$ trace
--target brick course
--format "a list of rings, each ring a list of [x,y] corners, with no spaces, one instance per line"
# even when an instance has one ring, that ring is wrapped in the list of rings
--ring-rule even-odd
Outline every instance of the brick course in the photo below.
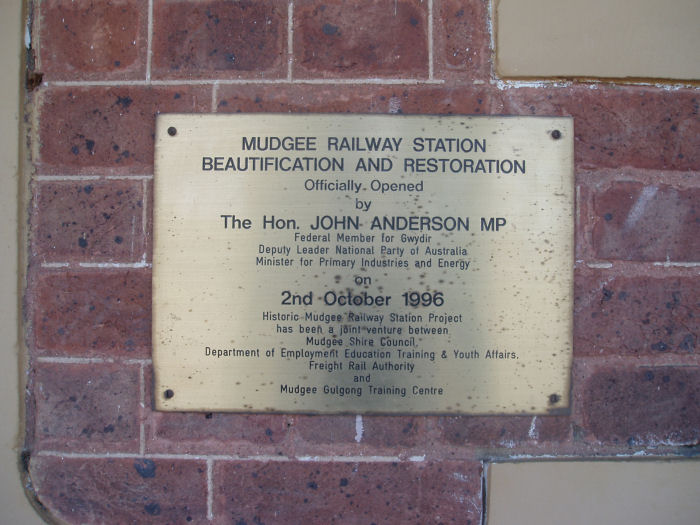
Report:
[[[33,176],[25,312],[29,353],[26,445],[32,494],[55,518],[71,523],[289,523],[480,523],[483,510],[482,480],[485,463],[524,455],[598,457],[645,455],[663,457],[692,454],[700,438],[698,335],[700,331],[699,244],[700,92],[696,86],[570,81],[517,82],[496,78],[492,62],[490,9],[487,0],[311,1],[137,0],[33,0],[33,53],[44,82],[27,94]],[[572,406],[567,414],[529,416],[393,416],[167,413],[154,412],[151,388],[151,249],[155,115],[164,112],[376,113],[574,116],[577,197]]]

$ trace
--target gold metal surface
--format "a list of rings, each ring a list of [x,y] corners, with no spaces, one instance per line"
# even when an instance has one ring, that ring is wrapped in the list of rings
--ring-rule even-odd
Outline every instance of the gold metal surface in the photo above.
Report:
[[[572,336],[573,226],[573,122],[570,118],[517,117],[306,115],[173,115],[159,115],[156,131],[153,285],[153,335],[156,405],[162,410],[313,412],[318,413],[557,413],[568,408]]]

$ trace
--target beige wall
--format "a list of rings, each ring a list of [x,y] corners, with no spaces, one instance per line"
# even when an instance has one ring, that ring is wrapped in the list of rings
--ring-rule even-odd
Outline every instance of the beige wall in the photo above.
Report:
[[[3,73],[0,77],[0,137],[0,159],[2,186],[0,193],[0,303],[0,412],[0,513],[0,524],[24,524],[42,523],[28,503],[23,490],[18,469],[20,414],[19,383],[21,376],[19,357],[18,316],[18,259],[17,255],[18,225],[18,172],[20,65],[23,24],[22,17],[22,2],[14,0],[0,3],[0,61]]]
[[[700,79],[700,61],[697,56],[700,49],[700,0],[495,0],[496,6],[497,71],[504,77],[577,77]]]
[[[20,381],[23,373],[19,358],[20,344],[18,325],[18,270],[17,240],[19,189],[18,165],[20,89],[20,63],[22,56],[22,33],[24,26],[22,19],[22,2],[14,1],[0,3],[0,62],[3,74],[0,78],[0,138],[0,176],[2,180],[2,190],[0,194],[0,254],[2,266],[0,272],[0,372],[0,449],[0,524],[24,524],[43,523],[30,506],[25,495],[20,478],[18,464],[20,436]]]
[[[556,524],[579,525],[617,525],[624,524],[647,525],[671,524],[676,525],[697,525],[700,521],[700,461],[663,461],[633,461],[576,462],[572,461],[528,462],[513,464],[495,464],[490,467],[489,480],[488,525],[533,525]]]

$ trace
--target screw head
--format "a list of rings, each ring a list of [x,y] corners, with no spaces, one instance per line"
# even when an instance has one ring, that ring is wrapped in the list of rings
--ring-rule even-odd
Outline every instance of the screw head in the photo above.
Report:
[[[169,389],[168,389],[164,391],[164,397],[167,399],[171,399],[174,395],[174,394],[173,390]]]
[[[560,131],[555,129],[551,133],[551,137],[555,140],[556,140],[560,139],[562,135]]]
[[[171,126],[172,127],[169,127],[167,131],[170,136],[174,136],[177,134],[177,130],[175,127]]]

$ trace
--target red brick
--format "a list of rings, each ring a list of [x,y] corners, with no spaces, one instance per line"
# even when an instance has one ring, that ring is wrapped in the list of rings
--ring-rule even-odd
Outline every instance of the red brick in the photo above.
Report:
[[[700,437],[700,367],[632,367],[616,368],[609,366],[602,366],[587,373],[581,373],[580,367],[575,380],[581,384],[581,405],[584,416],[584,429],[600,442],[613,445],[645,446],[697,444]]]
[[[595,86],[578,86],[574,87],[511,88],[503,92],[506,113],[521,115],[574,115],[575,125],[575,161],[578,168],[590,169],[627,166],[639,168],[677,170],[700,170],[700,157],[696,153],[700,145],[700,119],[698,115],[700,100],[695,90],[689,89],[669,91],[646,87]]]
[[[144,523],[153,524],[180,523],[207,524],[206,465],[203,461],[136,458],[110,458],[106,459],[66,458],[39,456],[32,458],[30,472],[34,491],[39,502],[56,518],[69,523]]]
[[[209,111],[211,104],[211,88],[199,86],[170,86],[156,87],[126,86],[122,87],[69,87],[51,88],[43,92],[39,110],[39,134],[40,150],[37,168],[39,174],[67,173],[72,174],[153,173],[155,115],[161,112],[198,112]]]
[[[34,212],[37,216],[33,239],[33,254],[43,262],[80,260],[101,262],[108,261],[133,262],[141,260],[146,249],[143,228],[143,185],[141,181],[66,181],[62,182],[41,182],[37,184]]]
[[[428,114],[487,114],[493,111],[500,111],[500,93],[493,94],[489,88],[480,86],[459,88],[438,88],[431,86],[315,86],[312,90],[306,85],[297,85],[287,86],[283,90],[275,86],[230,86],[221,85],[219,89],[218,111],[234,113],[241,112],[274,112],[313,113],[317,112],[336,113],[389,113]]]
[[[294,427],[299,436],[305,441],[312,444],[331,444],[356,443],[356,420],[355,416],[317,416],[313,415],[309,416],[299,415],[294,417]]]
[[[443,440],[452,445],[459,446],[474,446],[479,447],[516,449],[524,447],[530,447],[534,444],[541,443],[548,444],[566,442],[570,436],[570,419],[565,416],[452,416],[440,418],[439,423]]]
[[[489,80],[491,71],[490,58],[490,36],[488,28],[488,20],[487,3],[480,0],[442,0],[434,6],[434,45],[435,77],[440,78],[452,78],[462,80]]]
[[[41,363],[36,365],[33,386],[33,400],[36,414],[35,439],[40,448],[52,450],[90,452],[137,452],[139,445],[139,367],[134,365],[96,363],[86,364],[67,364]]]
[[[396,447],[409,448],[425,445],[427,441],[426,431],[428,423],[426,417],[409,417],[364,415],[359,422],[355,416],[300,416],[294,417],[294,427],[299,436],[305,441],[313,446],[317,445],[350,444],[351,448],[349,454],[355,453],[352,448],[367,445],[378,448],[391,449]]]
[[[309,0],[295,1],[294,14],[294,76],[301,78],[325,77],[330,78],[394,77],[423,78],[428,77],[428,21],[427,4],[416,0],[397,0],[393,2],[378,0],[360,0],[353,2],[330,0],[322,4]]]
[[[274,454],[280,451],[281,445],[288,433],[289,426],[287,417],[282,415],[248,415],[217,413],[171,413],[155,412],[150,416],[153,429],[152,439],[147,440],[147,452],[186,453],[200,454],[226,452],[240,455],[265,453]]]
[[[425,417],[372,416],[362,416],[362,438],[361,443],[389,449],[418,447],[427,445],[427,431],[429,418]]]
[[[94,356],[120,356],[132,358],[148,357],[150,353],[151,275],[149,271],[133,270],[113,270],[105,272],[90,271],[75,273],[49,273],[38,277],[29,299],[33,315],[33,329],[38,353],[44,355],[61,355],[85,357]]]
[[[577,355],[655,355],[663,353],[692,354],[696,351],[700,329],[700,282],[695,276],[666,278],[610,276],[604,272],[583,274],[579,272],[576,277],[575,308],[575,351]]]
[[[196,2],[177,2],[156,0],[154,4],[154,30],[152,74],[153,78],[275,78],[286,77],[287,2],[283,0],[243,1],[208,0]]]
[[[635,182],[615,182],[610,188],[593,196],[594,227],[592,234],[592,242],[595,253],[599,258],[646,261],[700,261],[700,188],[677,189],[667,185],[645,185]]]
[[[96,2],[88,0],[49,0],[41,3],[40,22],[40,67],[45,80],[79,80],[140,79],[145,78],[147,41],[147,3],[136,0],[112,0],[105,2]]]
[[[481,521],[481,466],[478,462],[402,463],[373,463],[249,462],[217,462],[214,467],[214,507],[215,523],[418,523],[456,523],[478,525]]]

